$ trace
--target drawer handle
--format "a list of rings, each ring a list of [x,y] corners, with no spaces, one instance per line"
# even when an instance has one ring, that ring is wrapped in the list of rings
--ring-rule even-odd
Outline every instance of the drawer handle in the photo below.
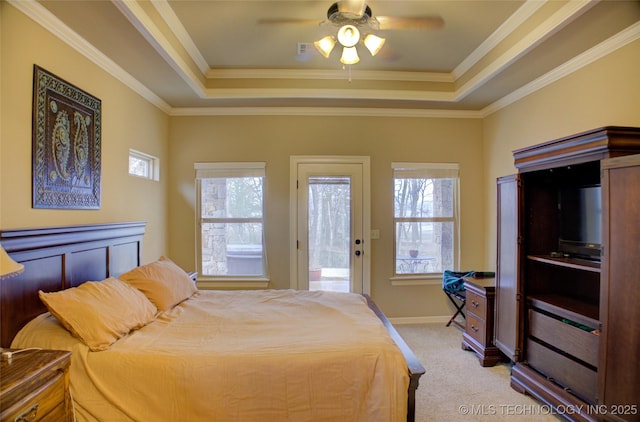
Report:
[[[471,330],[475,332],[476,334],[479,330],[479,329],[473,325],[471,325]]]
[[[478,308],[479,304],[479,303],[473,300],[472,299],[471,303],[474,308]]]
[[[36,403],[29,409],[25,412],[18,416],[14,419],[14,422],[30,422],[34,420],[36,418],[39,405],[39,403]]]

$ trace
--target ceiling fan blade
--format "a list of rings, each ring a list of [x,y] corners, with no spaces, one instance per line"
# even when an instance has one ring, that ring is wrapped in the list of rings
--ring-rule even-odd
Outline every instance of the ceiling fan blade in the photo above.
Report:
[[[395,62],[401,58],[402,56],[398,51],[393,48],[393,45],[385,45],[381,50],[375,57],[376,60],[379,60],[387,63],[391,63]]]
[[[257,23],[263,25],[287,25],[291,24],[296,25],[320,25],[324,23],[324,20],[312,19],[304,19],[282,18],[262,18],[257,20]]]
[[[401,17],[379,16],[374,17],[378,23],[378,29],[382,30],[399,29],[424,30],[441,29],[444,25],[444,21],[441,16],[434,15],[429,16],[411,17]]]
[[[337,3],[339,12],[351,18],[358,18],[362,17],[365,11],[366,7],[366,0],[338,0]]]

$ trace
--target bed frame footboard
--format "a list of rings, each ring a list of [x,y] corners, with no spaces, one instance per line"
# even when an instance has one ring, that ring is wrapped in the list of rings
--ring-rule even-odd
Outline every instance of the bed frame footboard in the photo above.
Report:
[[[419,385],[419,378],[425,373],[425,369],[417,358],[413,352],[377,305],[368,295],[362,295],[366,298],[368,305],[380,319],[392,338],[403,354],[407,363],[410,378],[408,394],[407,422],[415,422],[415,393]]]

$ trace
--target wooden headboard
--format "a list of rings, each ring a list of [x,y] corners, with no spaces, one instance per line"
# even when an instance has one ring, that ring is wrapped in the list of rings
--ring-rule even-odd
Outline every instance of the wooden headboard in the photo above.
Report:
[[[46,311],[38,296],[38,291],[52,292],[74,287],[86,281],[99,281],[111,276],[117,276],[141,264],[141,248],[146,222],[131,222],[127,223],[102,224],[1,231],[0,242],[3,247],[14,260],[23,264],[26,270],[17,276],[0,281],[0,346],[8,347],[16,334],[24,325],[36,316]]]

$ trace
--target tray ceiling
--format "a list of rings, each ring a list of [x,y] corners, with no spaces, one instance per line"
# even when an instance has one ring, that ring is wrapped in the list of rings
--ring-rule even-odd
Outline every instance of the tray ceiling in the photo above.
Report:
[[[390,113],[413,111],[487,113],[640,37],[640,2],[635,0],[613,1],[473,0],[445,1],[418,0],[408,1],[371,0],[368,4],[374,16],[382,15],[404,17],[439,15],[445,21],[442,29],[424,30],[407,29],[375,31],[388,40],[379,55],[372,57],[362,48],[360,63],[343,67],[335,50],[328,59],[315,52],[312,42],[336,30],[330,25],[286,23],[265,25],[260,19],[323,20],[331,2],[296,0],[282,1],[160,0],[100,1],[8,0],[16,7],[61,37],[169,113],[205,113],[214,109],[286,108],[301,113],[308,109],[385,110]]]

